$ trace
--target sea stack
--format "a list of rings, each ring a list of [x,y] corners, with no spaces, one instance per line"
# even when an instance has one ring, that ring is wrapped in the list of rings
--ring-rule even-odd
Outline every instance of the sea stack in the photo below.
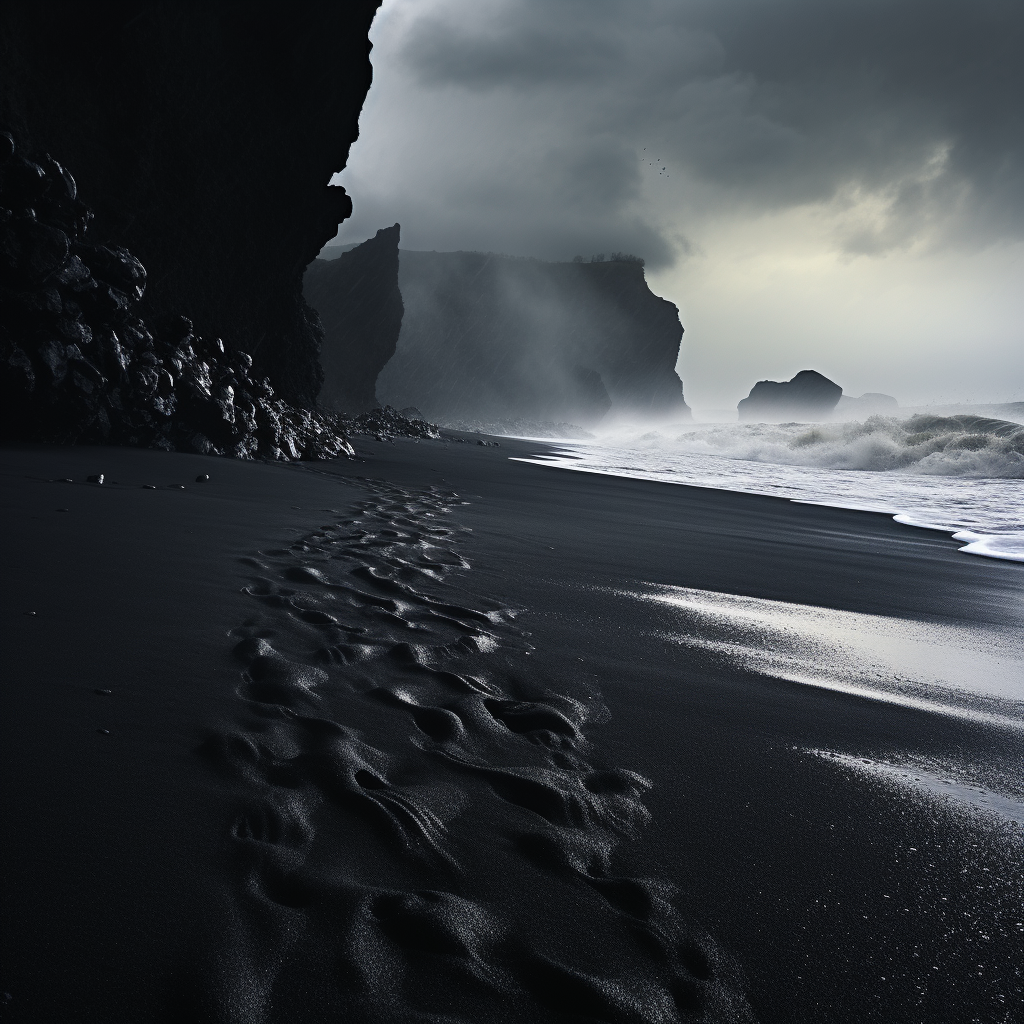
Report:
[[[757,422],[781,422],[791,420],[822,421],[830,418],[842,395],[842,387],[815,370],[801,370],[788,383],[766,380],[757,382],[746,399],[741,400],[737,406],[740,421]]]
[[[320,404],[331,411],[360,414],[379,407],[375,390],[378,374],[395,353],[403,318],[403,303],[399,285],[399,224],[379,230],[375,236],[332,260],[317,259],[307,268],[303,286],[305,300],[319,313],[325,332],[320,358],[324,379],[319,398]]]

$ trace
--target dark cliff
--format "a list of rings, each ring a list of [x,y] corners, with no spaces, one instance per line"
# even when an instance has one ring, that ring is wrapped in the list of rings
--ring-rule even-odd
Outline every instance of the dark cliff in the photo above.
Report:
[[[333,173],[344,168],[371,77],[367,34],[380,0],[312,1],[298,5],[111,3],[4,3],[0,9],[0,119],[9,123],[20,146],[40,160],[47,151],[71,169],[96,215],[89,234],[94,243],[127,247],[148,271],[148,286],[138,312],[147,319],[162,313],[189,316],[199,334],[224,338],[228,349],[252,353],[255,372],[268,374],[279,397],[301,405],[312,405],[319,388],[320,323],[301,298],[302,272],[352,208],[344,190],[328,185]]]
[[[306,300],[319,313],[325,333],[321,354],[324,382],[320,394],[320,404],[335,412],[362,413],[378,407],[375,386],[379,373],[395,353],[403,318],[403,301],[399,286],[399,249],[400,225],[380,229],[375,236],[332,260],[316,260],[307,268],[303,286]]]
[[[242,351],[226,351],[221,339],[197,335],[186,317],[166,315],[143,321],[137,313],[148,283],[144,266],[124,247],[94,243],[88,229],[94,214],[80,197],[72,174],[48,155],[38,164],[19,151],[11,134],[0,129],[0,439],[64,443],[91,442],[134,445],[245,458],[331,458],[351,451],[337,417],[288,405],[276,397],[267,379],[252,372],[252,358]]]
[[[399,407],[416,406],[431,420],[445,421],[526,418],[593,424],[609,413],[613,416],[689,417],[675,367],[683,331],[676,306],[649,291],[640,262],[556,263],[470,252],[439,253],[401,251],[398,278],[406,311],[396,353],[378,377],[377,394],[381,401]]]

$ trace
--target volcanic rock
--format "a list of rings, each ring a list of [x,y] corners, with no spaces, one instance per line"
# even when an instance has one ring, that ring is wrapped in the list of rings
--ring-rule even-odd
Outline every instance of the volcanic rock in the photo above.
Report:
[[[780,422],[791,420],[805,420],[816,421],[829,419],[842,394],[842,387],[816,371],[804,370],[797,373],[789,382],[761,381],[755,384],[748,397],[738,403],[739,420],[743,421]]]
[[[221,339],[200,337],[187,317],[167,315],[144,321],[138,312],[147,284],[146,270],[132,253],[120,246],[96,244],[86,234],[93,212],[80,200],[73,176],[47,154],[34,161],[17,147],[10,132],[0,131],[0,197],[0,438],[7,440],[125,444],[247,458],[326,458],[352,453],[336,417],[295,408],[276,398],[268,379],[253,374],[251,357],[241,350],[227,351]]]
[[[371,435],[383,440],[398,436],[425,439],[439,439],[441,435],[437,426],[426,422],[419,418],[413,419],[389,406],[384,406],[359,415],[353,418],[344,417],[341,421],[344,425],[346,433]]]
[[[320,358],[325,379],[318,398],[322,406],[333,411],[354,414],[363,413],[379,407],[375,390],[378,374],[395,353],[403,318],[403,303],[398,281],[400,225],[380,229],[375,236],[332,260],[315,260],[306,270],[303,287],[305,299],[319,314],[325,333]]]

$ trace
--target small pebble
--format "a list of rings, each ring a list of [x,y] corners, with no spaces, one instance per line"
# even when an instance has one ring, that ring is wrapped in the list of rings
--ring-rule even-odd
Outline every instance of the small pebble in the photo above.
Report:
[[[101,728],[97,729],[97,733],[105,735],[109,735],[110,734],[110,730]]]
[[[87,482],[94,483],[102,485],[104,482],[104,474],[100,473],[102,474],[91,475],[87,477]]]
[[[201,474],[196,477],[196,482],[199,483],[208,482],[210,478],[208,474]]]
[[[71,483],[73,482],[72,478],[62,478],[57,481],[58,482],[62,482]]]
[[[185,485],[177,484],[173,485],[169,485],[171,489],[185,489]]]
[[[55,510],[58,512],[69,512],[69,508],[59,508]]]
[[[143,489],[157,489],[155,485],[148,484],[144,484],[146,485],[143,485]]]
[[[111,689],[96,688],[93,692],[97,695],[111,695],[112,693]]]
[[[29,611],[25,613],[28,616],[37,616],[38,613],[35,611]]]

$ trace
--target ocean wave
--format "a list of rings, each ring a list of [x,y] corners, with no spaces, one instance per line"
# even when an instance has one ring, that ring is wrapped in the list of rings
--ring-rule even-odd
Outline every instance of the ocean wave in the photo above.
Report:
[[[908,419],[872,417],[863,423],[698,425],[679,434],[680,427],[649,430],[619,428],[591,441],[565,440],[541,458],[523,460],[579,471],[781,497],[800,502],[874,511],[894,515],[900,523],[944,531],[963,543],[964,553],[1024,563],[1024,424],[970,415],[917,415]]]
[[[944,416],[916,415],[907,419],[873,416],[862,422],[827,423],[743,424],[709,427],[688,431],[672,438],[655,430],[630,439],[634,446],[669,448],[680,454],[708,455],[737,460],[824,469],[883,472],[896,471],[924,475],[979,478],[1024,479],[1024,424],[970,415]]]

